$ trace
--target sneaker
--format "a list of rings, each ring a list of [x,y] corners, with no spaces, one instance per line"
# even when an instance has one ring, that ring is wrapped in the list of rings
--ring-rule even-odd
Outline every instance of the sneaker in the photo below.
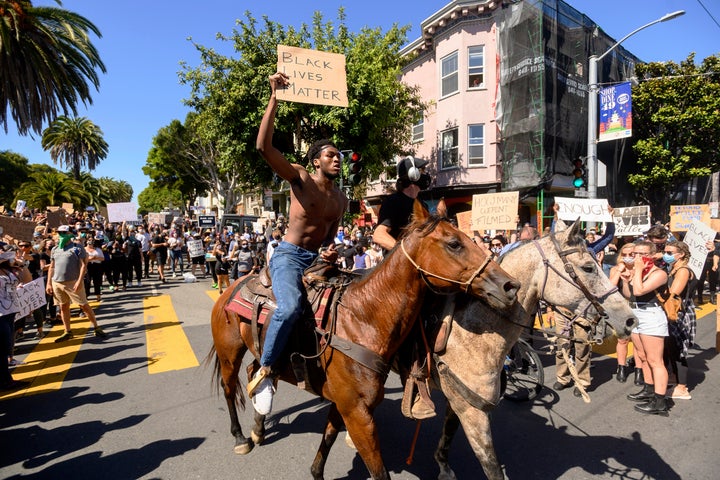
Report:
[[[680,389],[676,387],[673,390],[671,398],[676,399],[691,400],[692,398],[689,392],[686,388],[684,389]]]
[[[61,336],[56,339],[55,338],[55,343],[59,343],[62,342],[69,340],[73,338],[73,335],[71,331],[65,331]]]
[[[172,278],[176,278],[176,274],[174,271],[172,274]]]
[[[93,331],[94,335],[94,336],[102,338],[107,338],[108,335],[99,327],[95,327]]]
[[[142,287],[142,283],[141,281],[137,281],[136,284],[137,287]]]
[[[568,388],[572,385],[572,382],[567,384],[564,384],[558,381],[556,381],[553,385],[553,390],[558,391]]]
[[[47,335],[47,333],[43,331],[44,332],[37,332],[34,337],[34,339],[39,340],[43,338]]]
[[[273,396],[275,392],[275,388],[271,376],[265,376],[260,382],[255,389],[252,398],[252,403],[256,412],[261,415],[266,415],[270,413],[272,409]]]
[[[218,288],[218,284],[216,283],[215,282],[212,286],[213,289],[217,289]]]
[[[112,293],[113,291],[114,293],[115,288],[114,290],[114,286],[111,285],[108,289],[108,291]]]

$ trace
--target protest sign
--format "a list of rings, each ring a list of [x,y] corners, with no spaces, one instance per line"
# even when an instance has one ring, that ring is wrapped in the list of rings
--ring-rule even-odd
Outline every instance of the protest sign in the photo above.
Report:
[[[199,215],[198,218],[198,226],[204,228],[211,228],[215,226],[216,224],[216,217],[213,215]]]
[[[190,239],[192,240],[187,240],[186,244],[188,248],[188,253],[191,258],[200,257],[205,254],[202,240]]]
[[[690,225],[696,220],[708,225],[710,224],[710,210],[709,205],[705,204],[699,205],[671,205],[670,210],[670,230],[676,232],[685,231],[689,230]]]
[[[16,207],[15,212],[17,213],[21,213],[25,210],[27,203],[26,205],[26,201],[22,200],[18,200],[16,204]]]
[[[111,203],[107,204],[107,211],[108,213],[107,218],[110,223],[121,223],[125,221],[133,222],[138,220],[138,215],[137,213],[138,207],[135,203],[129,202],[122,202],[118,203]]]
[[[517,228],[518,207],[519,199],[519,192],[515,191],[513,192],[491,193],[487,194],[473,195],[471,228],[476,231],[491,230],[513,230]]]
[[[47,223],[48,228],[56,228],[61,225],[67,224],[65,212],[59,209],[54,211],[49,211],[46,213]]]
[[[28,315],[33,311],[41,307],[46,304],[44,279],[41,277],[32,281],[17,288],[17,294],[18,294],[16,306],[20,309],[15,318],[18,319],[22,318]]]
[[[66,212],[71,214],[74,213],[74,204],[72,203],[62,203],[61,208],[66,211]]]
[[[558,219],[573,222],[579,218],[583,221],[590,222],[612,222],[613,219],[608,210],[608,203],[607,199],[590,199],[563,197],[555,197],[555,201],[558,206]]]
[[[278,71],[286,74],[289,78],[288,88],[276,90],[278,100],[343,107],[348,107],[347,86],[345,63],[345,55],[287,46],[277,45],[278,61]]]
[[[164,213],[148,213],[147,215],[149,224],[162,225],[167,225],[172,220],[172,216]]]
[[[692,220],[688,226],[687,233],[685,234],[684,241],[689,247],[691,253],[691,257],[688,265],[695,274],[696,278],[700,278],[708,252],[706,245],[707,242],[713,242],[717,233],[712,228],[698,220]]]
[[[639,236],[644,234],[651,226],[650,207],[645,205],[639,206],[614,208],[612,216],[615,224],[616,229],[615,236]]]
[[[36,223],[31,221],[24,220],[14,217],[0,216],[0,225],[3,229],[3,235],[16,240],[32,241]]]
[[[467,211],[463,212],[458,212],[456,215],[458,225],[458,229],[460,230],[471,238],[475,237],[474,236],[471,225],[472,221],[472,211]]]

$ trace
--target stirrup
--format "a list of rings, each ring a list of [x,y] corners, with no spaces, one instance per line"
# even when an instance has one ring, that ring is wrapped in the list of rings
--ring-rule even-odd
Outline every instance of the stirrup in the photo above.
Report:
[[[270,375],[270,367],[261,367],[250,382],[248,383],[247,388],[248,395],[252,396],[254,392],[262,381],[265,378]]]

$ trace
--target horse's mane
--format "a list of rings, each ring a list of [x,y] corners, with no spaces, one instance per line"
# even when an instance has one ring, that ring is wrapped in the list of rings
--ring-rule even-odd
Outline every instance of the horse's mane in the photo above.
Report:
[[[421,220],[412,215],[410,223],[404,227],[399,239],[407,237],[412,231],[417,230],[419,231],[419,236],[424,237],[434,230],[441,221],[451,222],[447,217],[435,214],[431,214],[425,220]]]

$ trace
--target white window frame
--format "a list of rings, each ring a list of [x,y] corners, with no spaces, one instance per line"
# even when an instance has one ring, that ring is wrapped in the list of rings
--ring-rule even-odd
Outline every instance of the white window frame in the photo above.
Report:
[[[440,133],[440,170],[445,170],[458,168],[460,166],[459,153],[459,128],[455,127],[444,131]],[[455,144],[446,149],[446,138],[451,138],[454,133],[454,143]],[[447,152],[454,153],[454,162],[448,163],[447,160]]]
[[[417,122],[413,124],[412,129],[411,139],[411,143],[418,143],[424,141],[424,111],[420,116]]]
[[[468,127],[468,142],[467,149],[468,167],[480,167],[485,166],[485,133],[484,124],[470,124]],[[472,131],[475,127],[480,129],[480,136],[475,135]],[[476,152],[479,150],[480,156],[478,157]]]
[[[485,88],[485,64],[484,45],[468,46],[468,89],[480,89]],[[482,61],[481,65],[471,66],[473,57],[478,55],[481,57]],[[481,81],[479,85],[473,86],[473,81],[478,75],[481,77]]]
[[[459,92],[459,64],[458,51],[456,51],[444,57],[440,61],[440,97],[443,98]],[[445,91],[445,81],[453,81],[453,77],[455,84],[454,90]],[[454,60],[454,70],[445,71],[445,65],[450,62]],[[451,64],[448,68],[452,68]]]

